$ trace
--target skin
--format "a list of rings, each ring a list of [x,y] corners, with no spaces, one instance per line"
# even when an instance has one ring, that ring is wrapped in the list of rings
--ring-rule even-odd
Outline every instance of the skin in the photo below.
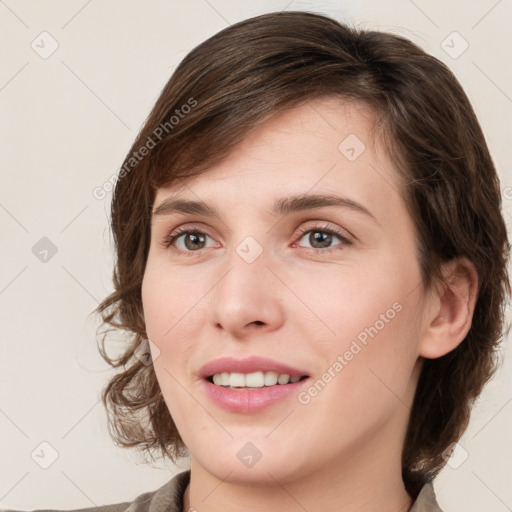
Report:
[[[437,358],[456,348],[470,328],[478,280],[472,264],[462,259],[444,267],[451,286],[423,290],[416,252],[413,221],[407,211],[393,164],[371,136],[373,115],[363,104],[325,97],[281,113],[252,131],[221,163],[183,185],[158,189],[154,208],[169,196],[205,201],[218,211],[219,218],[177,213],[153,217],[151,243],[142,288],[142,297],[148,337],[160,351],[153,364],[167,406],[191,455],[191,481],[185,495],[184,510],[232,511],[273,510],[288,511],[325,510],[397,512],[409,510],[412,502],[401,479],[401,451],[423,357]],[[242,358],[254,355],[268,357],[305,370],[315,382],[347,351],[365,327],[373,326],[395,303],[402,307],[350,361],[305,405],[295,396],[254,414],[231,413],[213,404],[201,390],[198,372],[205,363],[222,356]],[[376,219],[351,209],[330,206],[273,217],[269,211],[277,198],[306,193],[336,193],[364,205]],[[203,245],[185,245],[186,234],[166,249],[160,242],[179,226],[199,229],[208,235]],[[264,251],[253,263],[247,263],[235,250],[248,235],[254,238]],[[337,147],[351,133],[364,142],[366,149],[352,162]],[[236,454],[249,441],[263,454],[255,465],[246,468]],[[311,235],[325,227],[338,228],[351,244],[336,237],[317,245]],[[298,227],[312,229],[298,236]]]

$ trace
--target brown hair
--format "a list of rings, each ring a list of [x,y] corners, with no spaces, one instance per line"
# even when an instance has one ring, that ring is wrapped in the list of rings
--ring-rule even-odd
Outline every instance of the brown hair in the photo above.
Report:
[[[442,452],[461,437],[468,424],[471,406],[499,365],[497,349],[502,338],[506,301],[510,291],[507,264],[510,247],[501,211],[500,183],[483,135],[470,102],[454,75],[445,65],[408,40],[398,36],[375,31],[352,29],[326,16],[304,12],[280,12],[259,16],[230,26],[196,47],[185,57],[167,83],[126,158],[113,192],[111,222],[117,256],[113,277],[115,289],[97,308],[105,324],[111,326],[103,335],[100,353],[110,365],[124,369],[112,378],[103,391],[103,401],[109,413],[111,434],[118,444],[151,453],[155,448],[173,460],[187,452],[163,399],[152,365],[145,365],[133,353],[146,336],[140,291],[150,242],[150,220],[156,189],[198,175],[225,157],[257,125],[286,108],[290,108],[319,97],[332,96],[363,101],[374,110],[390,156],[405,184],[405,201],[416,227],[418,259],[425,289],[441,279],[440,263],[464,256],[475,265],[479,279],[479,291],[471,328],[465,340],[455,349],[439,359],[425,359],[416,392],[402,454],[403,477],[408,491],[414,495],[424,482],[435,477],[447,461]],[[132,333],[120,357],[112,359],[105,352],[105,336],[113,327]]]

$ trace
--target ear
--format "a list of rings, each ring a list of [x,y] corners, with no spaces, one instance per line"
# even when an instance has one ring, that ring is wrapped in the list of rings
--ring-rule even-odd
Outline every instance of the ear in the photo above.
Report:
[[[434,288],[428,299],[427,316],[422,338],[419,347],[419,355],[428,359],[438,358],[448,353],[457,347],[465,338],[470,328],[477,298],[478,284],[478,276],[474,265],[464,257],[443,264],[442,270],[444,281],[440,286]]]

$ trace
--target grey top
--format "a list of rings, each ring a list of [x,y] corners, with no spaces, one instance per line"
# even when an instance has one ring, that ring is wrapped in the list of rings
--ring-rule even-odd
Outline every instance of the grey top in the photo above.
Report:
[[[82,509],[74,509],[68,512],[182,512],[183,508],[183,496],[190,479],[190,469],[178,474],[157,490],[141,494],[131,502],[126,502]],[[428,482],[422,488],[409,512],[442,512],[437,502],[432,482]],[[64,512],[61,511],[46,509],[41,509],[36,512]],[[0,509],[0,512],[20,512],[7,509]]]

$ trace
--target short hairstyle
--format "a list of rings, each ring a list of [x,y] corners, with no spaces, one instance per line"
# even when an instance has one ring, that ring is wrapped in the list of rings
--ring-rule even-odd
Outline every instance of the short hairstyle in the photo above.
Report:
[[[150,456],[156,450],[173,461],[188,453],[166,406],[153,367],[135,357],[135,350],[147,338],[142,305],[141,288],[150,242],[151,216],[156,190],[201,174],[226,157],[251,130],[278,113],[318,98],[331,97],[364,102],[375,114],[375,129],[385,141],[384,147],[403,184],[403,199],[414,222],[417,254],[424,290],[442,281],[441,264],[462,256],[474,263],[480,284],[471,327],[461,345],[440,358],[424,360],[411,412],[402,452],[402,475],[408,492],[414,493],[441,470],[447,459],[443,452],[461,437],[469,422],[471,406],[499,366],[499,345],[504,336],[505,308],[510,289],[507,266],[510,247],[501,210],[500,183],[476,115],[462,87],[447,66],[404,37],[382,32],[352,28],[326,16],[305,12],[277,12],[254,17],[228,27],[193,49],[181,62],[165,86],[127,156],[116,181],[111,208],[111,224],[117,257],[113,274],[114,290],[97,308],[106,328],[99,349],[106,362],[120,370],[104,387],[102,398],[109,415],[109,431],[118,445],[137,448]],[[104,349],[107,333],[118,328],[131,333],[120,356],[112,359]]]

